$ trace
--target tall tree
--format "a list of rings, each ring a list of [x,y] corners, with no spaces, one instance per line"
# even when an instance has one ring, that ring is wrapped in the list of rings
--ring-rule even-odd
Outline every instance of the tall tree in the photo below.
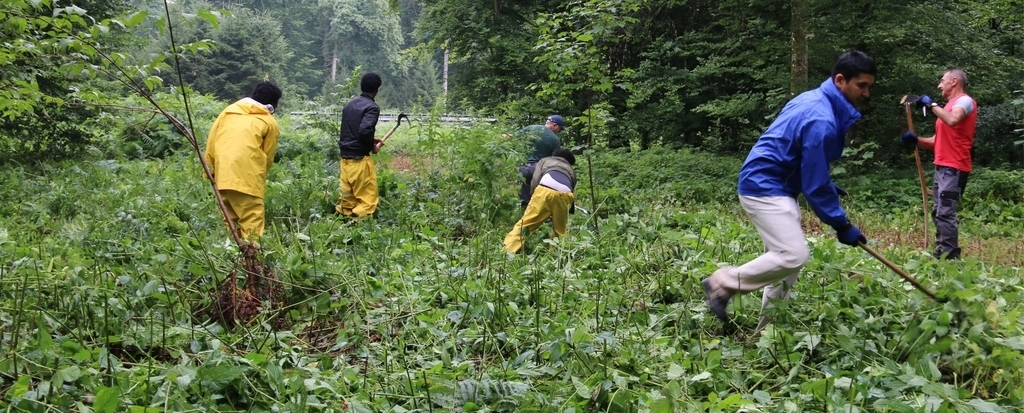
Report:
[[[423,0],[424,12],[417,28],[419,35],[437,49],[446,48],[450,53],[449,93],[448,102],[455,107],[467,101],[471,108],[496,108],[511,105],[520,108],[517,112],[543,116],[547,109],[540,109],[550,105],[537,101],[534,90],[529,89],[529,84],[537,84],[546,78],[546,68],[533,62],[541,52],[535,48],[537,36],[534,22],[539,14],[560,12],[566,8],[565,2],[552,0],[526,0],[513,2],[450,0]]]
[[[265,79],[275,81],[287,92],[292,92],[286,70],[288,62],[292,57],[288,44],[282,35],[280,22],[266,12],[256,12],[243,8],[236,8],[220,20],[217,26],[201,20],[192,26],[179,26],[176,36],[179,42],[191,42],[206,38],[213,40],[215,47],[205,52],[184,56],[181,67],[185,82],[199,92],[213,94],[222,100],[235,100],[245,96],[255,84]],[[170,49],[168,44],[161,48]]]
[[[794,96],[806,90],[808,81],[808,43],[810,35],[808,31],[808,26],[809,0],[791,0],[790,4],[791,10],[791,56],[790,95]]]
[[[320,0],[320,4],[329,17],[324,37],[329,60],[335,69],[331,74],[332,81],[340,78],[338,71],[349,72],[358,66],[367,71],[384,72],[397,71],[402,68],[399,54],[404,40],[402,34],[398,15],[390,11],[388,3],[384,0]]]

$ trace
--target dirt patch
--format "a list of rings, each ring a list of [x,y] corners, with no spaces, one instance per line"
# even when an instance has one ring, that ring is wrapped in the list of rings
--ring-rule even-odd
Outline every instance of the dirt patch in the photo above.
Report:
[[[962,257],[967,258],[972,257],[991,265],[1024,266],[1024,239],[998,238],[979,238],[961,233],[960,240],[962,251]],[[923,229],[920,223],[913,228],[903,229],[872,225],[860,226],[870,241],[877,243],[877,248],[881,253],[885,248],[900,246],[929,252],[935,249],[935,241],[934,232],[928,236],[929,245],[926,245]],[[824,225],[812,214],[804,213],[802,217],[802,225],[806,233],[834,236],[834,231]],[[934,226],[929,223],[929,230],[934,231]]]
[[[385,163],[387,167],[397,172],[421,175],[431,172],[438,163],[435,158],[417,158],[404,154],[394,154],[392,158]]]

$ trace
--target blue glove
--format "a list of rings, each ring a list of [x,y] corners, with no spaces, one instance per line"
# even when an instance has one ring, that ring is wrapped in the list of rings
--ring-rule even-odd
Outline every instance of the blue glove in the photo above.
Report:
[[[918,135],[911,131],[907,131],[900,135],[900,141],[903,146],[908,147],[912,147],[917,145],[918,141]]]
[[[837,231],[837,238],[841,243],[852,246],[856,246],[860,243],[866,243],[866,239],[862,232],[855,226],[851,223],[848,222],[845,226],[833,228]]]
[[[927,107],[931,105],[933,101],[928,95],[924,95],[919,98],[916,103],[916,107],[921,108]]]

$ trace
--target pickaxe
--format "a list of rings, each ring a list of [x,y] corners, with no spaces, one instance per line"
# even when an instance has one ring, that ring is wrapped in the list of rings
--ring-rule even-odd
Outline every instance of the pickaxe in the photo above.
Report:
[[[930,245],[929,239],[928,218],[929,211],[928,206],[928,192],[923,170],[921,158],[918,145],[914,144],[914,151],[919,178],[922,191],[923,210],[924,218],[924,237],[925,249]],[[920,97],[916,95],[906,95],[901,99],[900,104],[904,106],[906,114],[908,132],[914,132],[912,116],[912,107],[916,104]]]
[[[402,119],[404,118],[409,122],[409,115],[402,113],[400,113],[397,118],[397,122],[395,126],[390,129],[375,147],[375,151],[379,151],[380,147],[383,146],[384,142],[396,131],[401,124]]]

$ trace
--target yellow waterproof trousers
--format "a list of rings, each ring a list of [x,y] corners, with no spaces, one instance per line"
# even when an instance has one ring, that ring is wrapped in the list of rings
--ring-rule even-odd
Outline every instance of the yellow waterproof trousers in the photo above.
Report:
[[[339,201],[335,208],[338,213],[348,216],[364,217],[372,214],[378,205],[379,197],[375,165],[371,157],[367,156],[357,160],[349,159],[341,159],[340,166],[340,192]]]
[[[550,216],[552,220],[554,236],[565,236],[569,210],[574,201],[574,195],[570,192],[559,192],[543,186],[537,186],[524,212],[523,216],[506,236],[504,240],[504,249],[511,253],[516,253],[522,248],[524,240],[523,230],[527,229],[531,234]]]
[[[234,221],[242,239],[255,242],[263,235],[265,226],[265,208],[263,198],[258,197],[232,190],[219,190],[227,210],[230,220]]]

